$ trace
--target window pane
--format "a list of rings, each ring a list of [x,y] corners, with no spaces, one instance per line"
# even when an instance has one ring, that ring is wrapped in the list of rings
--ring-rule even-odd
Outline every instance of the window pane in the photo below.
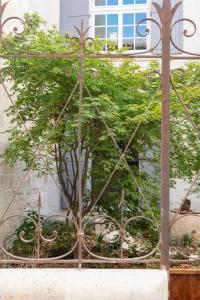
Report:
[[[123,37],[134,37],[134,27],[132,26],[126,26],[128,27],[123,27]]]
[[[107,0],[107,5],[118,5],[118,0]]]
[[[146,50],[147,48],[147,39],[145,38],[143,39],[136,39],[135,44],[136,42],[135,47],[135,49],[138,50]]]
[[[136,13],[135,16],[135,22],[136,24],[143,20],[147,18],[147,14],[145,13]],[[142,24],[146,24],[148,22],[146,21],[144,22],[140,23]]]
[[[123,0],[123,4],[126,5],[134,4],[134,0]]]
[[[146,30],[146,26],[145,25],[143,26],[144,25],[139,25],[136,30],[136,37],[145,37],[147,35]]]
[[[102,6],[106,5],[106,0],[95,0],[95,6]]]
[[[106,15],[96,15],[95,18],[95,26],[102,26],[106,24]]]
[[[99,38],[106,38],[106,28],[104,27],[97,27],[99,28],[95,28],[95,36],[97,36]]]
[[[124,39],[123,42],[123,47],[125,47],[129,49],[130,50],[134,50],[134,40],[132,39]]]
[[[136,4],[147,4],[147,0],[136,0]]]
[[[134,14],[123,14],[123,25],[130,25],[134,24]]]
[[[107,25],[118,25],[118,15],[116,14],[108,14],[107,17]]]
[[[107,30],[107,37],[113,39],[117,39],[118,37],[118,27],[108,27]]]

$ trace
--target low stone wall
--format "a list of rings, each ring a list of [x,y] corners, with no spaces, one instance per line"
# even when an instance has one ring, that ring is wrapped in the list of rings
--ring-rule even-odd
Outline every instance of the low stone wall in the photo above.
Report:
[[[96,270],[89,269],[85,270],[69,269],[0,269],[0,300],[54,300],[168,300],[168,276],[166,271],[160,270]]]

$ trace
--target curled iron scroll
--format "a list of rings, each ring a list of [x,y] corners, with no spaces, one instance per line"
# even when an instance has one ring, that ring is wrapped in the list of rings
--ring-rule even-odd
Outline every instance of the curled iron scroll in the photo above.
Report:
[[[117,242],[128,242],[128,236],[126,236],[130,233],[126,230],[128,225],[132,222],[143,221],[149,222],[150,224],[154,225],[156,232],[158,232],[158,236],[160,231],[158,226],[155,224],[154,220],[144,216],[136,216],[128,219],[124,224],[120,224],[117,220],[112,217],[105,215],[95,215],[89,222],[93,220],[99,220],[98,222],[102,224],[107,220],[109,224],[111,223],[116,226],[111,228],[115,228],[115,234],[112,239],[110,238],[106,238],[106,231],[101,233],[103,234],[104,239],[104,243],[112,245],[113,244]],[[116,261],[122,262],[127,260],[127,258],[123,257],[119,258],[120,257],[110,257],[95,253],[94,250],[89,249],[87,242],[85,237],[83,237],[83,246],[86,251],[91,257],[96,258],[100,260],[107,260],[111,262]],[[160,244],[160,238],[159,236],[157,244],[144,254],[142,255],[132,257],[128,259],[129,262],[132,262],[146,259],[151,257],[156,254],[159,248]],[[86,221],[84,227],[84,231],[86,231],[86,228],[88,224],[88,221]]]
[[[26,237],[24,231],[19,232],[19,237],[20,241],[26,244],[29,244],[33,242],[38,240],[38,239],[47,243],[51,243],[55,242],[58,237],[58,232],[54,230],[52,233],[52,237],[48,237],[48,238],[43,235],[42,228],[42,224],[37,222],[31,217],[24,215],[14,215],[3,219],[0,225],[0,229],[10,220],[14,219],[15,218],[20,218],[18,219],[24,218],[28,219],[33,225],[34,227],[33,236],[29,238]],[[27,258],[30,262],[34,262],[38,260],[38,258],[21,256],[14,254],[10,250],[6,248],[5,243],[5,241],[0,241],[0,248],[2,252],[3,253],[7,256],[11,258],[23,261],[27,261]],[[40,261],[47,261],[58,260],[64,258],[65,258],[69,255],[74,252],[77,247],[79,240],[77,239],[76,238],[71,248],[64,253],[60,255],[52,257],[44,258],[39,258]],[[45,221],[49,220],[51,218],[64,218],[64,220],[68,220],[73,224],[74,228],[75,231],[78,231],[77,224],[72,221],[74,220],[68,217],[69,216],[61,215],[53,215],[46,218]],[[75,237],[75,232],[74,234]]]
[[[150,34],[150,29],[148,28],[146,28],[145,33],[142,34],[140,31],[139,26],[143,24],[147,21],[151,22],[157,26],[159,30],[159,34],[157,42],[156,41],[155,45],[152,45],[150,49],[146,51],[138,52],[137,51],[138,56],[139,54],[143,54],[147,53],[152,52],[158,47],[161,42],[162,38],[162,29],[160,24],[159,23],[159,22],[152,18],[146,18],[141,20],[137,23],[136,28],[136,30],[137,34],[141,37],[148,37]]]
[[[187,54],[193,56],[199,56],[200,58],[200,53],[195,53],[188,51],[185,50],[180,48],[176,43],[173,38],[173,34],[172,36],[173,31],[178,24],[186,22],[193,26],[192,27],[191,33],[190,31],[189,33],[187,29],[183,30],[182,34],[183,34],[184,37],[189,38],[195,36],[195,35],[197,31],[197,27],[194,21],[190,19],[186,18],[183,18],[178,20],[172,25],[171,30],[171,39],[170,37],[171,42],[175,49],[176,49],[182,53]]]
[[[13,21],[13,20],[18,21],[22,24],[23,28],[21,31],[17,29],[19,28],[15,26],[13,28],[13,33],[17,34],[15,35],[20,35],[24,33],[25,28],[23,19],[19,17],[10,17],[6,18],[3,22],[2,19],[2,17],[6,8],[6,7],[8,4],[8,2],[6,2],[3,4],[0,3],[0,35],[1,37],[4,33],[4,28],[7,23],[8,25],[8,22]]]

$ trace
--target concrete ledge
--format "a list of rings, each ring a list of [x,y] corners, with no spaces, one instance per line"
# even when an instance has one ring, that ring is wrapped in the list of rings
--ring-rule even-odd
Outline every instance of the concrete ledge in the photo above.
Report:
[[[0,300],[54,300],[168,300],[168,277],[166,271],[158,270],[133,270],[87,269],[83,270],[71,269],[0,269]]]

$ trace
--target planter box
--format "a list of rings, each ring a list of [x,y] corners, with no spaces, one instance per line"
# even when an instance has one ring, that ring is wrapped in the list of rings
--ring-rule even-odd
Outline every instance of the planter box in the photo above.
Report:
[[[171,269],[170,272],[170,300],[200,300],[200,269]]]

